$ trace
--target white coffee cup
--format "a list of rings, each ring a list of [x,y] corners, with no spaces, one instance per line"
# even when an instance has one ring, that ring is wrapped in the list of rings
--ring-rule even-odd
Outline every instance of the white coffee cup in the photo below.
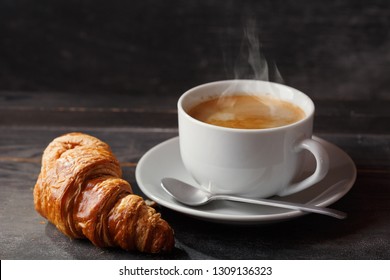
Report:
[[[283,85],[269,82],[253,80],[226,80],[200,85],[185,92],[178,101],[178,111],[180,151],[184,166],[201,187],[213,193],[238,195],[242,196],[263,198],[275,195],[284,196],[306,189],[323,179],[328,171],[328,155],[320,143],[312,139],[312,133],[314,110],[314,104],[308,96],[296,89]],[[242,129],[222,127],[205,123],[190,116],[187,111],[206,99],[237,93],[252,95],[267,95],[287,101],[300,107],[305,112],[305,117],[297,122],[279,127],[260,129]],[[316,162],[315,171],[299,182],[295,182],[303,164],[303,151],[308,151],[313,154]]]

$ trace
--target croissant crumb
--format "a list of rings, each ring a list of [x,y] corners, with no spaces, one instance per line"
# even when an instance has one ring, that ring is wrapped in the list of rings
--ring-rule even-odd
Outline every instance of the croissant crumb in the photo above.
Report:
[[[138,250],[142,252],[154,253],[171,251],[174,246],[174,235],[171,227],[154,208],[148,206],[141,197],[133,194],[130,184],[121,178],[122,172],[118,161],[107,144],[92,136],[81,133],[69,133],[54,139],[43,152],[41,170],[34,188],[34,201],[35,209],[66,235],[72,238],[87,238],[95,245],[99,247],[119,247],[125,250]]]

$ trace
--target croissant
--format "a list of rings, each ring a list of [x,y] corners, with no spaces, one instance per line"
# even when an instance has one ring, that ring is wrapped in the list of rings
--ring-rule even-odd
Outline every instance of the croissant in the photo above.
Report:
[[[63,233],[71,238],[87,238],[95,245],[99,247],[120,247],[126,250],[137,250],[151,253],[166,252],[172,250],[174,243],[174,237],[173,230],[154,208],[147,206],[141,197],[133,194],[130,184],[121,178],[122,172],[118,161],[107,144],[92,136],[80,133],[69,133],[55,139],[48,145],[43,154],[41,170],[34,188],[34,201],[35,209],[52,223]]]

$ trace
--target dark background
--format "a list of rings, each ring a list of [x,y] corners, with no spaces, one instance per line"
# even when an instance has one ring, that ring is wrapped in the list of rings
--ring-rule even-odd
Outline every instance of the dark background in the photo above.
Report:
[[[108,1],[43,0],[39,1],[15,0],[0,0],[0,259],[316,259],[390,259],[390,0],[359,1],[347,0],[323,1],[294,1],[214,0],[180,1],[176,0]],[[237,227],[199,221],[163,207],[158,209],[175,230],[176,247],[171,255],[148,255],[114,249],[99,249],[86,240],[70,240],[34,211],[32,191],[40,170],[42,152],[52,139],[67,132],[80,131],[91,134],[110,144],[122,165],[124,178],[131,183],[136,194],[142,195],[134,175],[138,160],[152,147],[177,135],[177,98],[190,87],[211,81],[235,78],[256,78],[248,62],[248,30],[262,47],[256,54],[267,59],[270,79],[295,87],[312,97],[316,105],[314,128],[315,135],[338,146],[351,156],[357,167],[357,180],[350,192],[331,207],[348,213],[348,219],[341,221],[318,215],[309,215],[283,223]]]
[[[286,84],[293,86],[307,93],[315,99],[361,99],[368,100],[389,99],[390,47],[390,1],[355,1],[351,0],[323,1],[270,1],[226,0],[177,1],[171,0],[115,1],[45,1],[1,0],[0,8],[0,90],[62,92],[87,95],[98,93],[128,95],[170,95],[177,96],[190,87],[205,82],[238,77],[234,73],[243,43],[243,35],[249,20],[255,20],[263,53],[271,65],[276,64]],[[241,73],[240,78],[251,77]]]

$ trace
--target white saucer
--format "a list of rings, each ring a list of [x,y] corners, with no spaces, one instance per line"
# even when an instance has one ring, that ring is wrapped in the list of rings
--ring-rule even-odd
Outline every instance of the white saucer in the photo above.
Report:
[[[279,208],[224,201],[216,201],[204,206],[196,207],[190,207],[182,204],[176,201],[160,187],[160,182],[163,177],[172,177],[180,179],[188,183],[196,185],[197,184],[188,173],[184,167],[180,156],[179,145],[179,138],[175,137],[159,144],[147,152],[140,160],[136,169],[136,179],[139,186],[143,193],[151,199],[161,205],[171,209],[197,218],[215,222],[230,223],[255,224],[267,223],[288,220],[305,214],[304,212]],[[295,194],[281,198],[277,197],[276,199],[287,201],[313,204],[319,206],[328,206],[343,197],[352,187],[356,178],[356,169],[355,165],[349,156],[339,148],[332,144],[324,140],[317,137],[312,137],[323,144],[329,155],[330,161],[330,168],[327,176],[320,182],[305,190]],[[308,154],[302,171],[308,173],[314,169],[315,162],[311,155]]]

